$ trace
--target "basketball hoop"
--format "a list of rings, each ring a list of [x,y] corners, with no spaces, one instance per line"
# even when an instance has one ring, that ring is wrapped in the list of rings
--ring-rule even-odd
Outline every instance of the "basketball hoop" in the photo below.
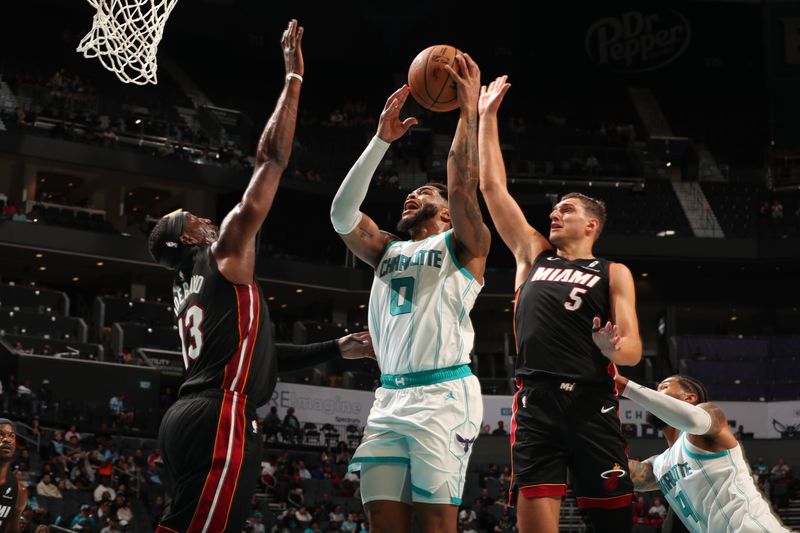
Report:
[[[122,82],[143,85],[150,83],[157,84],[157,51],[167,19],[178,0],[87,0],[96,10],[91,31],[84,36],[76,50],[88,58],[97,57],[105,68],[115,73]]]

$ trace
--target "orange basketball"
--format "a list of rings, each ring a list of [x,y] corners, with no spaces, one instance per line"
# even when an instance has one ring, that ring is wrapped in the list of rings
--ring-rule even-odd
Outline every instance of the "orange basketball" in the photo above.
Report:
[[[454,57],[461,51],[451,45],[435,45],[422,50],[411,63],[408,74],[408,82],[413,97],[421,106],[435,112],[445,112],[454,110],[458,107],[457,92],[457,85],[443,66],[450,65],[458,72],[458,67]]]

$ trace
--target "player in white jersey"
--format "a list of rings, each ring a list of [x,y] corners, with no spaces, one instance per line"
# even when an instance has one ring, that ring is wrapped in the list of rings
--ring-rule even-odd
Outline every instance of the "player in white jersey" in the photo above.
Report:
[[[771,507],[754,483],[742,448],[732,432],[724,413],[716,404],[708,403],[706,389],[700,382],[687,376],[675,375],[667,378],[660,383],[657,392],[618,375],[616,379],[622,394],[648,410],[648,421],[663,432],[669,446],[665,452],[641,462],[629,460],[629,468],[636,491],[661,490],[673,511],[692,533],[776,533],[789,531],[772,512]]]
[[[369,327],[382,376],[362,439],[349,468],[361,471],[361,493],[373,532],[409,531],[414,513],[425,531],[455,533],[468,460],[482,422],[482,403],[479,383],[468,367],[474,336],[469,314],[481,287],[491,239],[477,200],[478,170],[477,122],[480,79],[479,67],[466,53],[456,56],[460,74],[446,67],[457,85],[460,114],[447,163],[447,186],[430,182],[407,195],[397,230],[410,236],[406,242],[379,228],[373,220],[359,211],[372,176],[391,143],[401,137],[417,120],[413,118],[400,119],[400,111],[410,92],[405,85],[387,99],[376,134],[344,180],[332,203],[331,218],[334,227],[353,253],[376,270],[369,303]]]

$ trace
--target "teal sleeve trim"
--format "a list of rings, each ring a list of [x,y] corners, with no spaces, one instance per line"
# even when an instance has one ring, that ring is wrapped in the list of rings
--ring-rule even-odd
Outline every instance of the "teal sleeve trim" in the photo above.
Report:
[[[459,261],[455,252],[455,246],[452,228],[445,233],[445,240],[446,246],[453,262],[456,267],[470,280],[474,280],[473,275],[461,265]]]
[[[451,504],[460,505],[461,505],[462,501],[462,499],[460,498],[452,497],[450,498]]]

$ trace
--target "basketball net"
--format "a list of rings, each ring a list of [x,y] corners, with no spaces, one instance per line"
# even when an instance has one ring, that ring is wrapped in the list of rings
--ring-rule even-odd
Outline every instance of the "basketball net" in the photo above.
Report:
[[[115,73],[122,82],[140,85],[157,84],[157,51],[167,19],[178,0],[87,0],[96,10],[91,31],[84,36],[76,50],[88,58],[97,57],[105,68]]]

